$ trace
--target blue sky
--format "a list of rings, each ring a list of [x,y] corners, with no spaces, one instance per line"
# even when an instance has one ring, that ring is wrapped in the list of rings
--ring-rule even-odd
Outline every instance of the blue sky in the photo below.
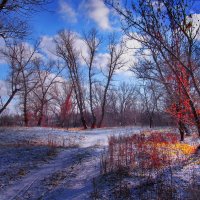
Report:
[[[120,20],[118,16],[109,8],[104,4],[103,0],[53,0],[49,5],[45,6],[45,10],[35,13],[28,19],[32,32],[29,36],[28,42],[32,43],[31,42],[39,38],[43,39],[42,40],[42,45],[43,49],[46,53],[53,48],[52,40],[59,30],[65,29],[69,29],[81,35],[83,31],[86,31],[94,27],[102,34],[105,41],[107,35],[112,32],[116,32],[120,36],[122,36],[122,32],[120,28]],[[5,79],[7,72],[7,68],[5,64],[0,64],[0,80]],[[195,4],[191,10],[191,13],[200,13],[200,0],[196,0]],[[130,75],[130,73],[120,73],[120,77],[118,73],[117,79],[127,80],[127,74]],[[132,54],[131,52],[128,56],[131,58]],[[102,54],[100,58],[104,59]],[[104,51],[100,53],[105,53]],[[139,44],[135,44],[136,46]]]
[[[100,30],[104,34],[105,34],[111,31],[119,31],[119,18],[111,13],[110,9],[100,0],[57,0],[59,1],[54,1],[45,8],[49,11],[44,11],[37,13],[33,16],[31,20],[31,24],[34,30],[33,37],[39,37],[43,35],[55,35],[59,30],[64,29],[70,29],[77,32],[82,33],[82,31],[86,29],[90,29],[91,27],[95,27]]]
[[[108,33],[116,32],[120,36],[121,34],[119,17],[111,12],[111,10],[106,6],[102,0],[53,0],[49,5],[45,6],[45,10],[42,10],[29,16],[28,20],[30,27],[31,33],[28,38],[27,42],[31,43],[35,40],[40,38],[42,41],[42,46],[46,52],[51,48],[52,44],[52,39],[60,30],[65,29],[69,29],[78,34],[82,35],[83,31],[87,31],[92,28],[96,28],[101,34],[106,41]],[[5,64],[1,64],[0,75],[0,79],[5,79],[7,72],[7,68]]]
[[[44,53],[51,58],[52,56],[51,51],[55,51],[53,40],[56,35],[60,30],[65,29],[69,29],[78,34],[81,40],[82,32],[90,30],[92,28],[96,28],[103,37],[104,39],[104,43],[103,47],[104,49],[106,43],[105,41],[109,33],[115,32],[119,37],[125,37],[122,32],[120,28],[120,18],[109,8],[103,3],[103,0],[52,0],[52,3],[45,7],[45,9],[30,16],[27,20],[29,22],[30,28],[32,31],[27,40],[27,43],[31,44],[35,40],[40,38],[42,42],[41,43],[41,48]],[[118,81],[125,81],[127,82],[134,81],[133,75],[130,71],[126,71],[127,67],[126,69],[118,72],[114,79]],[[7,65],[0,60],[0,85],[6,86],[6,82],[1,80],[6,80],[6,76],[8,71]],[[195,3],[193,7],[189,12],[193,14],[196,13],[197,19],[200,19],[200,0],[195,0]],[[106,61],[106,54],[105,50],[100,49],[97,59],[100,65],[104,65]],[[129,60],[131,64],[135,62],[134,51],[129,51],[124,57]],[[137,42],[132,41],[128,41],[126,45],[132,48],[140,46]],[[84,49],[85,48],[82,42],[78,41],[77,47]],[[0,47],[2,43],[0,39]],[[4,93],[6,92],[0,91]]]

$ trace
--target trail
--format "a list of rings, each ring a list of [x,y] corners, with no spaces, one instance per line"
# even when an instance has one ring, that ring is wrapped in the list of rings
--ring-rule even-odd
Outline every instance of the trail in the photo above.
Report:
[[[60,199],[65,200],[76,199],[82,199],[87,198],[88,193],[91,189],[91,185],[92,179],[97,173],[97,161],[98,159],[95,154],[90,154],[87,152],[94,152],[94,149],[88,148],[77,148],[75,149],[69,149],[61,151],[54,159],[29,173],[24,177],[13,184],[0,193],[0,200],[8,200],[37,199]],[[57,181],[55,186],[54,179]]]

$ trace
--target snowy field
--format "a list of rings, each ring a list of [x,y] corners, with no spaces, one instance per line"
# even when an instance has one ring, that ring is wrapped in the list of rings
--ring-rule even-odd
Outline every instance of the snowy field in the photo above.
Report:
[[[63,142],[66,143],[66,146],[72,143],[77,144],[81,147],[89,147],[97,145],[100,146],[108,146],[108,137],[112,135],[120,135],[137,134],[141,132],[150,130],[149,128],[133,127],[106,128],[90,130],[90,129],[86,130],[76,131],[69,131],[64,129],[48,128],[38,128],[40,127],[28,128],[18,127],[16,128],[0,128],[0,135],[1,139],[0,141],[0,145],[11,144],[28,143],[26,144],[32,143],[32,144],[40,142],[45,144],[49,140],[53,139],[58,145],[63,146]],[[175,129],[169,128],[162,128],[158,127],[153,130],[170,131]]]
[[[95,178],[99,176],[100,172],[99,165],[101,154],[106,150],[108,143],[108,137],[112,135],[120,135],[139,134],[143,131],[148,131],[147,128],[134,127],[112,128],[108,129],[104,128],[102,129],[75,131],[68,131],[63,129],[43,128],[24,128],[19,127],[15,128],[0,128],[0,200],[6,200],[11,199],[15,200],[30,199],[37,200],[42,199],[55,200],[69,200],[96,199],[90,194],[93,194],[95,189]],[[195,160],[195,164],[189,162],[177,171],[174,175],[180,183],[184,186],[185,182],[189,182],[193,173],[198,174],[199,176],[200,169],[199,164],[199,160]],[[109,185],[108,187],[103,187],[102,192],[104,195],[99,199],[113,199],[106,194],[110,189]],[[175,131],[175,130],[167,128],[157,128],[157,130],[164,132]],[[200,142],[198,139],[191,142],[196,145]],[[137,184],[130,181],[130,185]]]

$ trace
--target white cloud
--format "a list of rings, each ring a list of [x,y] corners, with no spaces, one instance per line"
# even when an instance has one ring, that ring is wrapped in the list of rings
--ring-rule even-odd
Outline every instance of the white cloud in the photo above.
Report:
[[[44,53],[45,53],[49,60],[50,59],[55,60],[59,57],[56,56],[56,46],[54,42],[54,38],[58,37],[56,36],[58,35],[53,36],[49,36],[45,35],[41,38],[41,42],[40,47]]]
[[[89,0],[88,3],[85,4],[85,6],[87,10],[89,17],[96,22],[99,27],[104,30],[111,30],[111,26],[109,20],[109,15],[110,11],[109,10],[105,5],[103,1],[104,0]]]
[[[157,0],[155,1],[153,1],[152,4],[155,9],[159,9],[157,8],[163,9],[164,7],[164,5],[161,1]]]
[[[62,18],[68,22],[75,23],[77,22],[77,15],[75,11],[71,6],[70,4],[63,0],[60,0],[59,4],[60,6],[59,13],[61,14]]]
[[[94,63],[95,67],[99,68],[99,67],[103,69],[106,67],[109,61],[109,54],[107,53],[98,53],[94,61]]]
[[[130,67],[137,63],[138,59],[138,58],[136,55],[136,53],[137,49],[141,47],[141,45],[138,41],[129,39],[128,36],[124,35],[121,39],[123,41],[125,49],[125,53],[122,55],[121,60],[121,61],[125,63],[123,67],[115,71],[118,75],[131,76],[134,74],[130,71]],[[96,57],[95,58],[95,64],[94,62],[95,67],[100,68],[104,71],[109,62],[109,55],[106,51],[105,53],[98,53]],[[117,48],[120,48],[120,46],[118,43]]]
[[[75,44],[74,43],[74,48],[81,54],[79,58],[79,62],[83,65],[85,64],[85,62],[83,58],[87,58],[86,59],[89,57],[88,50],[87,46],[81,37],[81,36],[76,33],[75,32],[76,37]]]
[[[34,46],[31,44],[27,42],[23,42],[22,44],[25,50],[25,57],[29,58],[30,56],[34,51],[36,52],[34,54],[35,55],[33,55],[31,60],[34,60],[36,58],[43,58],[43,56],[40,52],[39,54],[38,48],[36,51],[34,49]]]
[[[200,14],[192,14],[191,17],[188,17],[188,21],[191,21],[192,23],[193,34],[196,35],[196,39],[199,40],[200,40],[200,28],[199,30],[200,24]]]
[[[138,61],[138,57],[135,55],[137,50],[137,49],[141,47],[141,44],[135,40],[130,40],[125,34],[121,39],[124,43],[124,45],[127,49],[126,53],[122,56],[122,61],[126,62],[125,66],[117,71],[118,74],[124,73],[122,74],[128,76],[132,75],[132,74],[129,69],[132,66]],[[41,44],[42,50],[42,51],[46,53],[47,57],[53,59],[57,59],[56,52],[56,48],[55,44],[53,40],[58,36],[56,35],[51,37],[49,36],[44,36],[43,35]],[[85,61],[84,61],[83,57],[87,59],[89,57],[88,50],[87,46],[80,35],[78,33],[74,32],[73,33],[75,38],[74,48],[80,53],[79,58],[79,62],[81,65],[85,65]],[[95,58],[94,64],[96,68],[100,68],[105,71],[105,68],[109,61],[109,54],[106,52],[99,52]]]
[[[125,35],[123,37],[122,35],[122,40],[125,46],[126,46],[126,50],[125,54],[123,54],[121,59],[125,62],[125,64],[122,68],[117,71],[118,74],[122,73],[127,76],[131,76],[133,75],[131,71],[130,72],[130,67],[134,66],[134,64],[136,64],[138,60],[138,57],[136,55],[137,50],[140,48],[141,48],[141,44],[138,41],[127,38],[129,37]]]
[[[0,39],[0,49],[4,49],[5,47],[5,42],[1,37]],[[3,55],[0,54],[0,65],[3,64],[7,63],[6,62]]]
[[[6,96],[8,92],[7,87],[6,81],[0,80],[0,96]]]
[[[42,50],[46,55],[49,59],[55,60],[59,59],[56,54],[56,45],[54,41],[54,39],[58,39],[58,35],[50,36],[45,35],[44,37],[43,35],[40,46]],[[83,57],[88,58],[88,50],[86,45],[79,34],[75,32],[73,32],[75,38],[74,45],[74,49],[80,53],[79,60],[79,61],[82,65],[85,64]]]
[[[14,49],[18,52],[20,52],[20,50],[22,47],[24,51],[23,52],[24,61],[26,62],[27,60],[25,59],[29,59],[32,54],[34,51],[35,51],[35,52],[34,55],[32,56],[32,60],[36,58],[43,58],[42,54],[40,54],[36,49],[36,51],[34,50],[34,49],[33,45],[27,42],[23,42],[18,44],[12,44],[16,46],[16,49]],[[9,57],[5,56],[2,54],[0,54],[0,64],[6,64],[10,63],[10,61]],[[7,47],[6,47],[5,43],[2,43],[1,44],[1,39],[0,41],[0,49],[6,52],[11,52],[8,55],[13,52],[12,50]],[[20,54],[16,54],[18,55],[18,60],[19,58]],[[2,44],[2,47],[1,45]]]

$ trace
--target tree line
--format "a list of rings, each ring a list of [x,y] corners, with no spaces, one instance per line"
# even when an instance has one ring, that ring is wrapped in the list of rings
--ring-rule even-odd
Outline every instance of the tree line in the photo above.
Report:
[[[18,104],[23,117],[22,123],[26,126],[31,125],[62,126],[60,127],[79,126],[83,126],[86,130],[89,126],[92,128],[113,125],[123,125],[144,124],[149,122],[151,128],[153,124],[153,119],[156,112],[158,116],[162,112],[157,105],[161,97],[161,93],[152,88],[143,84],[139,87],[134,84],[123,82],[117,84],[114,78],[118,70],[122,68],[126,63],[123,58],[126,49],[124,45],[116,40],[116,36],[112,33],[108,38],[107,53],[107,60],[103,69],[98,68],[95,62],[98,50],[101,40],[96,30],[93,29],[84,35],[83,41],[86,45],[88,52],[87,56],[83,57],[81,53],[76,47],[77,36],[73,32],[64,30],[58,33],[54,41],[56,47],[54,52],[58,59],[51,60],[41,56],[39,52],[40,43],[38,42],[32,47],[26,45],[28,44],[21,42],[13,42],[8,44],[5,48],[0,51],[9,66],[9,72],[7,81],[10,89],[10,96],[4,104],[2,97],[2,104],[0,112],[3,113],[14,96],[18,97]],[[79,61],[83,58],[85,69]],[[144,120],[146,113],[148,116]]]
[[[69,30],[59,31],[54,40],[56,59],[52,60],[46,59],[40,56],[40,42],[36,42],[33,48],[28,48],[24,42],[13,40],[1,52],[9,67],[8,81],[10,90],[10,95],[6,102],[2,97],[0,110],[2,114],[15,95],[19,96],[19,103],[23,116],[23,125],[37,125],[82,126],[88,128],[102,127],[102,125],[120,125],[147,124],[151,127],[156,124],[177,125],[182,141],[185,134],[189,134],[191,128],[195,127],[200,136],[200,108],[199,99],[200,95],[199,74],[199,33],[200,25],[197,15],[189,13],[193,2],[186,0],[163,0],[159,1],[147,0],[129,1],[121,2],[117,0],[107,0],[106,4],[121,16],[121,28],[129,41],[141,43],[136,54],[140,57],[129,68],[137,78],[137,83],[128,83],[124,82],[118,83],[115,79],[118,72],[126,66],[127,62],[124,58],[128,50],[126,43],[114,34],[109,35],[106,44],[102,45],[103,41],[100,33],[94,29],[84,33],[82,40],[86,46],[87,56],[81,53],[76,44],[78,38],[76,34]],[[101,47],[107,54],[106,61],[102,67],[97,66],[96,60]],[[15,37],[23,35],[20,31],[10,30],[12,38],[15,31]],[[9,37],[4,34],[3,38]]]

